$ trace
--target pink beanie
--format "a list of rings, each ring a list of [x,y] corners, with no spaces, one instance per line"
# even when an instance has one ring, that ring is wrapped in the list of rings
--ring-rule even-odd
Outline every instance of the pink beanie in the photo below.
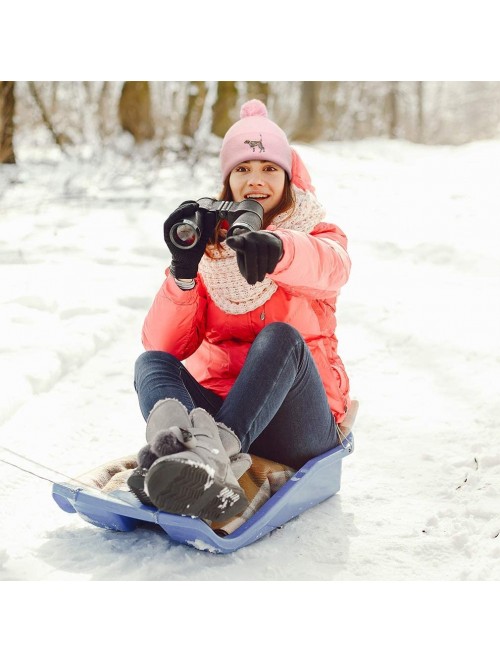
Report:
[[[224,180],[235,166],[244,161],[257,160],[271,161],[282,167],[291,179],[292,175],[292,151],[286,135],[280,127],[268,118],[266,106],[260,100],[254,99],[243,104],[240,111],[240,119],[227,132],[223,140],[220,156],[222,179]]]

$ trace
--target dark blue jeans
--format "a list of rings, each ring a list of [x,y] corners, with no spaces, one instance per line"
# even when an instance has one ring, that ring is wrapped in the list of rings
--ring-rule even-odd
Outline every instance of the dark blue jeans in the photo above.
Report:
[[[244,365],[232,388],[225,399],[199,384],[179,360],[169,353],[154,351],[144,352],[137,360],[135,370],[135,385],[142,414],[146,420],[155,403],[164,398],[176,398],[184,404],[189,412],[196,407],[205,408],[217,421],[222,422],[232,429],[241,441],[242,450],[285,464],[297,469],[310,459],[338,445],[337,427],[329,407],[325,391],[316,366],[308,348],[300,334],[290,325],[283,323],[271,323],[259,333],[251,347]]]

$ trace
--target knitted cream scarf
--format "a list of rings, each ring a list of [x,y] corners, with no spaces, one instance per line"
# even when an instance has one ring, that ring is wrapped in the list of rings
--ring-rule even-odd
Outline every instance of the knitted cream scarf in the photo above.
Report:
[[[240,273],[237,264],[236,253],[223,243],[220,250],[214,249],[211,257],[204,255],[201,260],[199,270],[209,294],[217,306],[225,312],[231,314],[240,314],[254,310],[270,299],[278,287],[272,278],[268,277],[254,285],[249,285]],[[288,229],[308,233],[325,218],[325,211],[311,192],[302,190],[293,185],[296,201],[295,209],[291,217],[285,212],[274,219],[273,223],[267,230],[280,229]]]

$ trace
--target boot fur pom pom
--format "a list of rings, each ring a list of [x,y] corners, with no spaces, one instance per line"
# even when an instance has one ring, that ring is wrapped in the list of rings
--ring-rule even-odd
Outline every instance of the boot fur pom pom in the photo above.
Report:
[[[153,439],[150,447],[157,457],[160,457],[185,451],[185,447],[170,430],[164,430],[158,432]]]
[[[140,449],[137,456],[138,460],[138,466],[142,468],[149,469],[153,463],[157,460],[157,456],[151,449],[150,445],[146,445]]]

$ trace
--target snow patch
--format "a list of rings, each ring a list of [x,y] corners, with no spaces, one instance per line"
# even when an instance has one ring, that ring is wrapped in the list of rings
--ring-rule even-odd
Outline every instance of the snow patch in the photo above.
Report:
[[[189,541],[187,542],[195,548],[201,551],[205,551],[216,554],[221,552],[217,549],[211,545],[206,543],[200,539],[196,539],[196,540]]]

